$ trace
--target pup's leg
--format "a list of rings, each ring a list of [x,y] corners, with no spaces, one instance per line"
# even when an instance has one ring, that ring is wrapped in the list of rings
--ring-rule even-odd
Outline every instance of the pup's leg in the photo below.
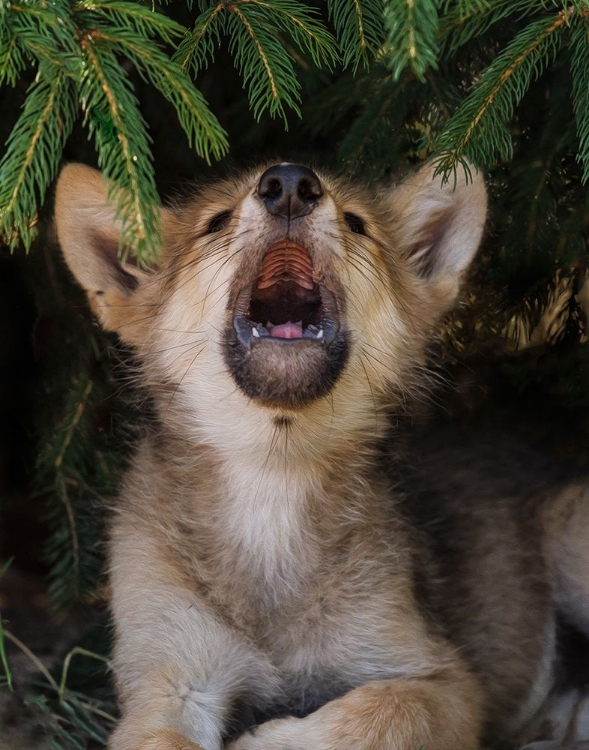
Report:
[[[481,725],[480,690],[474,679],[458,668],[455,672],[420,678],[370,682],[327,704],[312,714],[302,719],[290,717],[267,722],[252,732],[244,734],[229,746],[229,750],[417,750],[423,746],[429,750],[478,750]]]
[[[157,542],[134,524],[125,525],[124,519],[115,531],[111,554],[112,568],[113,609],[117,634],[114,661],[124,717],[110,739],[109,750],[219,750],[236,701],[244,697],[263,704],[265,696],[276,690],[274,671],[267,659],[240,634],[229,627],[186,583],[168,557],[158,549]]]

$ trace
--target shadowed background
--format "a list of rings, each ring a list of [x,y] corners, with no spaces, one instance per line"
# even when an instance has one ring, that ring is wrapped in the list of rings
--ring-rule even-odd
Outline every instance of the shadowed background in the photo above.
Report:
[[[585,466],[589,457],[589,372],[586,340],[588,192],[584,184],[589,146],[587,10],[580,1],[564,11],[561,3],[461,1],[442,11],[435,2],[414,3],[421,16],[407,20],[401,2],[387,2],[384,19],[378,2],[292,3],[277,1],[247,7],[271,69],[289,58],[294,77],[285,77],[279,105],[272,104],[269,82],[254,76],[262,62],[251,50],[251,39],[235,26],[230,4],[221,4],[230,21],[193,52],[198,62],[186,66],[226,134],[228,153],[210,164],[187,142],[175,104],[167,100],[123,46],[112,47],[114,94],[131,84],[150,137],[155,186],[165,201],[185,192],[192,182],[275,159],[319,165],[373,185],[433,157],[445,159],[448,168],[464,155],[485,168],[492,203],[486,238],[458,310],[444,324],[433,350],[436,388],[409,420],[506,433],[551,456]],[[42,20],[0,10],[0,143],[8,142],[0,163],[0,214],[5,241],[0,247],[0,567],[0,607],[6,632],[0,654],[7,650],[10,667],[0,684],[0,747],[102,748],[115,710],[104,662],[109,648],[105,583],[102,571],[106,507],[141,420],[149,417],[148,403],[127,383],[126,351],[99,330],[61,261],[51,220],[53,172],[20,224],[8,210],[16,165],[24,163],[38,119],[28,117],[28,131],[13,135],[22,107],[44,75],[49,82],[65,48],[54,44],[41,24],[62,13],[73,17],[84,3],[45,3]],[[111,112],[85,100],[61,152],[59,122],[54,140],[55,167],[67,160],[97,165],[100,149],[104,166],[108,137],[120,133]],[[100,3],[84,17],[97,51],[109,32],[143,43],[146,60],[153,51],[149,28],[119,19],[120,8],[140,7],[151,24],[152,3]],[[189,8],[180,2],[153,8],[190,30],[199,30],[217,4],[202,2]],[[323,59],[295,35],[297,12],[321,25],[327,33],[308,25],[326,51]],[[10,78],[10,42],[22,38],[25,61]],[[174,59],[178,39],[159,38],[159,48]],[[39,207],[35,238],[22,229]],[[56,59],[35,58],[31,38]],[[412,31],[418,31],[413,58],[406,45]],[[141,124],[127,112],[130,138]],[[352,8],[362,9],[365,39]],[[277,20],[290,12],[292,24],[280,26]],[[103,136],[88,138],[88,126]]]

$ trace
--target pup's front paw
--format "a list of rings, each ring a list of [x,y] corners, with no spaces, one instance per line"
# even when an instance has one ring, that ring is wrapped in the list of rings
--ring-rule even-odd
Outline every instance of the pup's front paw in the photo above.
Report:
[[[313,725],[309,718],[303,719],[289,717],[270,721],[259,726],[255,729],[242,735],[228,745],[227,750],[331,750],[331,746],[322,739],[323,732]]]

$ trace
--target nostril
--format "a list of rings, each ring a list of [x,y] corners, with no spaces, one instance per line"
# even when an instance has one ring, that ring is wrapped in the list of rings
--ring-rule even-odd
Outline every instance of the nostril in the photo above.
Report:
[[[316,200],[322,196],[321,186],[317,178],[313,179],[307,178],[306,177],[301,179],[298,185],[298,195],[301,200],[305,201]]]
[[[265,180],[261,179],[258,189],[258,193],[261,197],[271,199],[277,199],[282,195],[283,189],[281,181],[275,177],[269,177]]]

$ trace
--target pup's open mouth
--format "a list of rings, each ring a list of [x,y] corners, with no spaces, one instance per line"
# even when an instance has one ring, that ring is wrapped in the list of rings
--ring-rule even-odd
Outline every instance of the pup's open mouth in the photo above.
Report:
[[[284,239],[271,245],[266,251],[254,278],[239,289],[230,306],[232,324],[226,328],[224,355],[229,370],[240,389],[250,398],[265,406],[290,409],[302,407],[329,392],[343,371],[349,351],[348,337],[343,320],[344,292],[340,288],[330,289],[323,281],[323,273],[315,266],[310,251],[300,243]]]
[[[314,281],[313,264],[310,254],[304,246],[290,240],[281,240],[270,246],[263,259],[258,276],[252,285],[243,289],[237,299],[233,323],[239,341],[249,348],[254,340],[292,343],[303,340],[312,340],[328,345],[333,342],[339,328],[337,306],[334,294],[323,285]]]

